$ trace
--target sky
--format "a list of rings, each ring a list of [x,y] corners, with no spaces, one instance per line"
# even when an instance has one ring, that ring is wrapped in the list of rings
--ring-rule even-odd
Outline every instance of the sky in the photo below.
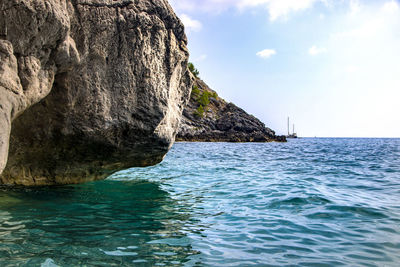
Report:
[[[300,137],[400,137],[400,0],[168,0],[184,24],[189,43],[190,59],[200,71],[200,77],[223,98],[234,103],[259,119],[278,134],[287,134],[287,116],[295,125],[295,129]]]

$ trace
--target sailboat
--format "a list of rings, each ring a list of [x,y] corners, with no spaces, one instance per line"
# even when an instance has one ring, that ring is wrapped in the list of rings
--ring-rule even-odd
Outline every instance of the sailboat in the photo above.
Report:
[[[289,124],[290,126],[290,120],[288,116],[287,127],[288,125],[288,136],[287,134],[286,138],[298,138],[297,133],[295,133],[295,126],[293,123],[293,130],[291,135],[290,132],[290,128]]]

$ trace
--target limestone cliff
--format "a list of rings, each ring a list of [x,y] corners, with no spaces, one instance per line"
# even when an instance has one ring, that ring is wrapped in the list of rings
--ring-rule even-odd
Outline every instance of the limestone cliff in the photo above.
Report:
[[[217,142],[268,142],[272,141],[285,142],[286,138],[283,136],[276,136],[274,131],[268,128],[259,120],[255,117],[247,113],[242,109],[233,104],[227,102],[218,96],[216,92],[211,89],[201,80],[198,77],[195,81],[190,100],[188,105],[185,109],[183,113],[182,123],[177,136],[177,141],[194,141]]]
[[[127,167],[152,165],[160,162],[174,141],[182,111],[189,97],[191,82],[187,67],[188,54],[183,26],[166,0],[0,0],[0,174],[0,183],[33,185],[76,183],[104,178],[113,172]]]

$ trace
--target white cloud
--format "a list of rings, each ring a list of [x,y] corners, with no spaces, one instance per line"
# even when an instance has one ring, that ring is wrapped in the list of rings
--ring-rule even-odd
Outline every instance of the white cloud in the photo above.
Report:
[[[265,49],[255,54],[258,56],[265,59],[270,57],[276,54],[276,51],[272,49]]]
[[[204,61],[207,57],[207,55],[205,54],[203,54],[193,60],[193,62],[196,62],[194,63]]]
[[[327,51],[327,49],[323,47],[318,48],[317,46],[313,45],[308,51],[309,54],[313,56],[315,56],[322,53],[326,53]]]
[[[352,65],[349,65],[345,67],[345,72],[350,73],[354,73],[358,71],[360,69],[356,66]]]
[[[376,39],[377,35],[387,34],[389,35],[393,35],[393,30],[399,26],[400,22],[400,8],[397,2],[392,0],[386,2],[379,8],[372,11],[366,10],[361,10],[356,20],[350,21],[350,25],[353,24],[351,28],[347,30],[331,34],[331,38],[334,40],[342,40],[346,39],[350,40],[361,39]]]
[[[400,6],[399,8],[399,4],[396,1],[392,0],[393,1],[386,2],[383,6],[381,10],[382,11],[386,13],[395,13],[399,12]]]
[[[344,74],[346,77],[345,83],[353,83],[354,88],[359,88],[362,84],[367,88],[375,88],[380,90],[384,90],[383,86],[379,84],[384,80],[388,87],[394,88],[394,85],[399,85],[399,64],[397,60],[400,56],[398,48],[400,44],[400,35],[397,34],[400,28],[400,4],[398,1],[388,0],[370,3],[365,1],[360,1],[361,5],[357,15],[353,15],[350,11],[340,15],[336,21],[340,21],[334,28],[330,39],[324,41],[328,47],[334,47],[329,54],[329,64],[337,75],[334,77],[339,77]]]
[[[204,12],[208,13],[217,14],[230,8],[235,8],[239,0],[169,0],[169,2],[174,9],[179,12]]]
[[[359,0],[350,0],[350,14],[354,16],[355,15],[359,13],[361,9],[361,4]]]
[[[305,10],[312,7],[315,2],[319,2],[322,0],[240,0],[237,6],[241,9],[248,8],[248,7],[265,6],[268,10],[271,22],[281,18],[286,18],[291,13],[300,11]]]
[[[324,3],[328,6],[328,0],[170,0],[170,4],[177,10],[181,12],[188,12],[201,11],[210,13],[218,13],[231,8],[234,8],[242,11],[246,9],[260,7],[265,7],[269,14],[270,21],[274,21],[280,18],[287,18],[289,14],[305,10],[312,7],[315,3],[320,2]]]
[[[192,31],[197,32],[201,30],[202,29],[202,25],[200,21],[196,20],[195,20],[191,18],[187,15],[185,14],[181,14],[180,18],[183,23],[184,24],[186,29],[188,32]]]

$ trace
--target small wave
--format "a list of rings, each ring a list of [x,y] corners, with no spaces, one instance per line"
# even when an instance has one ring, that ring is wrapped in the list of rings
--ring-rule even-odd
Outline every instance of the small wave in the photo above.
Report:
[[[311,213],[306,215],[307,218],[314,219],[333,219],[355,217],[363,217],[366,219],[379,219],[388,218],[385,214],[373,208],[367,207],[348,206],[334,205],[325,207],[325,210]]]
[[[183,238],[168,238],[156,240],[153,240],[146,243],[151,244],[166,244],[172,246],[189,246],[191,242],[190,243],[190,239],[186,237],[181,237]]]
[[[101,249],[100,249],[103,253],[109,256],[136,256],[139,254],[135,252],[127,252],[119,250],[113,251],[105,251]]]
[[[341,212],[346,212],[375,219],[378,218],[388,218],[385,214],[374,208],[369,207],[349,206],[335,205],[331,205],[333,206],[328,206],[327,209],[330,210]]]
[[[272,201],[268,206],[270,207],[268,208],[281,208],[287,206],[291,206],[289,207],[295,206],[316,205],[323,205],[327,204],[332,203],[331,201],[325,198],[317,196],[310,196],[308,197],[291,197],[289,198]]]
[[[307,214],[306,216],[307,218],[312,219],[326,219],[331,220],[339,218],[343,218],[350,217],[352,216],[348,213],[332,212],[313,212],[315,213]]]

